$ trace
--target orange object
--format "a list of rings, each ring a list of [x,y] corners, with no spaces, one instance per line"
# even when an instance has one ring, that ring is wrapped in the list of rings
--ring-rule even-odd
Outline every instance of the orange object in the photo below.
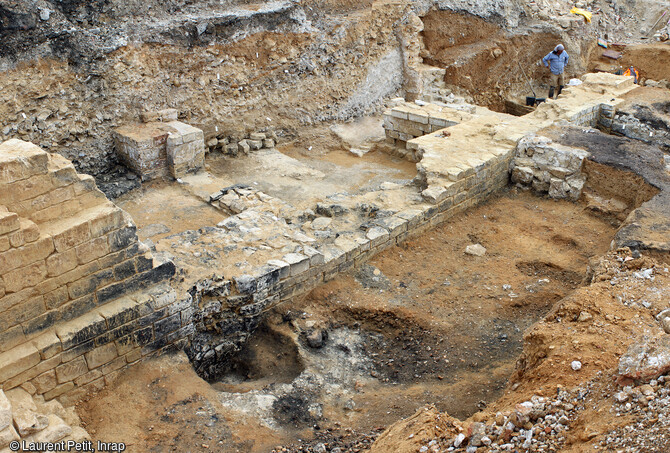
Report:
[[[639,81],[639,72],[632,66],[630,66],[624,73],[623,75],[628,76],[633,76],[634,78],[634,83],[636,83],[636,85]]]

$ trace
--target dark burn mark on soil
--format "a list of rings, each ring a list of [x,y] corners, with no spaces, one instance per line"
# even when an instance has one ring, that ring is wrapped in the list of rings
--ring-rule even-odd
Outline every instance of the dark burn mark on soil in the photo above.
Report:
[[[272,409],[273,417],[282,425],[298,429],[312,426],[317,422],[316,418],[311,415],[309,410],[310,398],[306,395],[300,392],[295,392],[279,397],[273,404]]]
[[[529,262],[520,262],[516,264],[517,269],[529,277],[545,277],[553,280],[557,280],[567,285],[572,289],[573,289],[582,283],[583,276],[577,272],[566,270],[555,264],[549,262],[531,261]]]

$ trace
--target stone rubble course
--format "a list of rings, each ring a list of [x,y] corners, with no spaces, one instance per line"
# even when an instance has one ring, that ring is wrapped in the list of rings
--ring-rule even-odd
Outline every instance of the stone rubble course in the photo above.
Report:
[[[549,197],[559,199],[569,199],[575,201],[579,199],[587,177],[582,171],[583,160],[588,157],[589,153],[582,149],[576,148],[571,148],[554,143],[546,137],[529,137],[521,140],[517,148],[517,154],[514,160],[511,181],[525,187],[530,187],[540,194],[548,193]]]

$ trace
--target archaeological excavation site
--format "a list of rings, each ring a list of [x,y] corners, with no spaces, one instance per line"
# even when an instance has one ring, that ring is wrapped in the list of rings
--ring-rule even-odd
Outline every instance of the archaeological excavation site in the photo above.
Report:
[[[0,0],[0,453],[21,451],[291,453],[579,452],[670,453],[670,0],[164,0]]]

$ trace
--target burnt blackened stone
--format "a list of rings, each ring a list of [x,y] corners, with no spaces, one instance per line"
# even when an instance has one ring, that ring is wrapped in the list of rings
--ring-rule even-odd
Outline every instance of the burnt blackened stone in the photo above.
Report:
[[[256,290],[259,292],[267,291],[274,287],[275,285],[279,283],[280,277],[280,268],[274,266],[266,265],[259,268],[256,272]]]
[[[124,280],[134,275],[137,271],[136,270],[135,263],[132,259],[127,261],[123,262],[114,267],[114,276],[116,280]]]
[[[257,280],[253,276],[245,274],[235,278],[235,284],[238,291],[243,294],[250,294],[256,292],[257,288]]]
[[[232,318],[218,323],[210,330],[195,333],[185,351],[199,376],[209,381],[216,380],[231,369],[231,358],[240,350],[249,338],[256,330],[260,322],[260,317],[254,318]]]
[[[112,253],[125,248],[138,241],[136,233],[136,226],[128,226],[115,231],[110,234],[109,242]]]
[[[322,216],[331,217],[335,217],[345,215],[349,210],[344,206],[337,204],[333,204],[317,203],[316,209],[316,213]]]
[[[138,330],[133,333],[133,338],[137,346],[143,346],[147,344],[153,340],[153,327],[149,326]]]
[[[155,330],[155,334],[156,338],[161,338],[174,331],[181,327],[181,317],[179,312],[166,318],[160,320],[156,322],[154,326]]]

